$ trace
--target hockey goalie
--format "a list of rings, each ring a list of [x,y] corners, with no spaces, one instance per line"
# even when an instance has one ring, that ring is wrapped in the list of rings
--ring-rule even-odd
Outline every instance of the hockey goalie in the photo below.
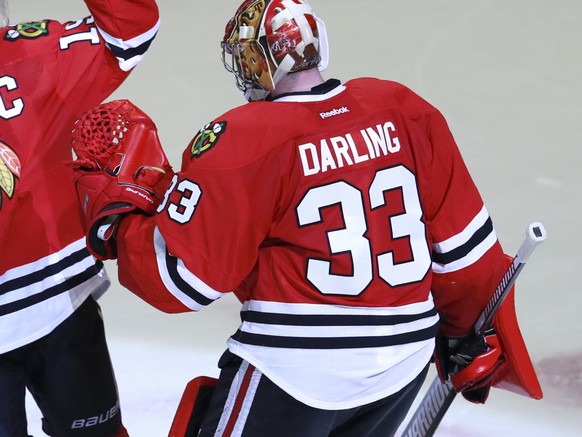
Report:
[[[512,293],[505,301],[490,332],[483,336],[470,336],[471,326],[503,275],[503,254],[480,198],[473,192],[472,205],[453,233],[449,216],[438,218],[448,225],[433,231],[432,250],[441,249],[440,257],[423,250],[426,272],[417,279],[425,281],[421,291],[413,280],[406,286],[413,297],[398,303],[402,287],[395,284],[393,293],[386,293],[388,284],[379,277],[357,284],[372,296],[370,301],[357,302],[354,290],[334,296],[323,317],[304,308],[320,309],[323,294],[313,288],[304,273],[309,250],[298,249],[313,239],[308,225],[317,222],[318,207],[328,205],[333,189],[315,200],[305,195],[310,187],[302,185],[289,191],[286,207],[282,208],[280,193],[289,186],[288,173],[277,174],[278,164],[299,159],[291,146],[283,159],[278,153],[261,154],[261,162],[242,145],[262,148],[261,141],[247,143],[246,124],[218,120],[210,133],[203,128],[183,154],[183,169],[174,175],[159,142],[155,125],[144,113],[126,100],[102,105],[81,118],[73,131],[73,147],[77,155],[75,183],[86,222],[87,241],[92,252],[100,259],[118,259],[120,283],[156,308],[169,313],[201,310],[232,290],[243,304],[241,329],[228,340],[229,347],[219,365],[225,377],[196,379],[188,386],[177,413],[171,436],[198,435],[190,430],[201,422],[213,428],[225,413],[233,425],[240,418],[238,405],[254,402],[252,385],[245,383],[239,399],[222,408],[223,401],[240,380],[238,372],[245,373],[244,381],[264,381],[261,406],[269,407],[274,392],[295,408],[312,412],[355,410],[382,398],[387,403],[396,392],[403,396],[409,391],[392,391],[396,383],[390,379],[395,368],[409,374],[412,358],[418,371],[404,382],[418,391],[434,351],[434,339],[437,335],[436,359],[442,379],[451,379],[455,389],[472,402],[484,403],[493,385],[535,398],[543,396],[516,320]],[[468,228],[475,237],[464,245],[485,246],[480,263],[466,263],[463,269],[434,270],[440,259],[443,266],[458,253],[459,237]],[[288,381],[297,399],[270,381],[261,369],[233,352],[249,357]],[[274,257],[292,258],[292,266],[272,274],[267,267]],[[271,237],[273,214],[287,216],[283,236]],[[394,341],[399,352],[418,347],[417,352],[390,365],[384,364],[394,358]],[[309,335],[297,343],[296,333],[323,329],[329,336]],[[261,414],[253,418],[262,435],[270,435]],[[320,251],[328,250],[327,232],[321,232]],[[383,317],[362,317],[374,305]],[[342,193],[359,205],[347,183]],[[286,357],[300,353],[291,371]],[[288,291],[284,306],[274,290]],[[280,433],[280,422],[290,419],[286,415],[271,423]],[[301,173],[291,178],[295,184],[307,183]],[[458,175],[455,184],[465,186],[468,179]],[[256,282],[259,275],[267,275],[262,289]],[[374,395],[362,397],[362,386]],[[296,435],[310,435],[305,426]],[[253,332],[267,324],[268,332]],[[293,171],[300,171],[301,165],[289,165]],[[300,377],[300,371],[307,371],[308,378]],[[331,274],[324,269],[320,273],[326,277]],[[382,329],[372,326],[380,320]],[[361,343],[363,332],[368,342]],[[299,237],[297,244],[287,243]]]

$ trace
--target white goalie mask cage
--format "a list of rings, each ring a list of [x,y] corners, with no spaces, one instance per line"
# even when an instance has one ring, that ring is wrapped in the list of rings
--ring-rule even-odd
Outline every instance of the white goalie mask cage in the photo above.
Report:
[[[227,24],[221,45],[223,62],[226,69],[235,75],[237,85],[244,93],[248,101],[264,100],[286,74],[317,67],[321,72],[327,68],[329,54],[327,35],[324,22],[317,17],[306,0],[246,0],[240,6],[234,16]]]

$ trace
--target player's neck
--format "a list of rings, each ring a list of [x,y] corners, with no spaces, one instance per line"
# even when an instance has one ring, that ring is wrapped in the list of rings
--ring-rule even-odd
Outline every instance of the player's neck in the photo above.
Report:
[[[314,87],[321,84],[325,81],[320,72],[316,67],[311,69],[285,75],[277,84],[274,91],[273,89],[271,96],[274,97],[281,94],[297,92],[305,92],[309,91]]]

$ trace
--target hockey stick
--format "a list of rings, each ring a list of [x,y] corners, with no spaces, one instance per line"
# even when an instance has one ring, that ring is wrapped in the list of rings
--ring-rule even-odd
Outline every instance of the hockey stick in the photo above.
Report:
[[[525,239],[492,296],[474,326],[474,330],[477,335],[482,335],[491,327],[495,314],[509,293],[517,278],[536,246],[546,239],[546,232],[544,226],[538,222],[533,222],[527,227]],[[442,383],[437,375],[432,383],[400,437],[429,437],[433,436],[444,415],[452,403],[457,393],[454,389],[451,382]]]

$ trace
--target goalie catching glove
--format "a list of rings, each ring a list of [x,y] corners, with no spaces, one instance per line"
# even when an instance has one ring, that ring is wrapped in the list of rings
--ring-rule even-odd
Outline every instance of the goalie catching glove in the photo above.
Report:
[[[140,212],[154,215],[174,174],[161,146],[155,125],[151,118],[128,100],[116,100],[98,106],[84,113],[75,124],[72,133],[72,146],[77,158],[73,163],[74,171],[74,181],[83,216],[88,248],[95,257],[103,260],[116,258],[115,232],[122,216],[131,212]]]

